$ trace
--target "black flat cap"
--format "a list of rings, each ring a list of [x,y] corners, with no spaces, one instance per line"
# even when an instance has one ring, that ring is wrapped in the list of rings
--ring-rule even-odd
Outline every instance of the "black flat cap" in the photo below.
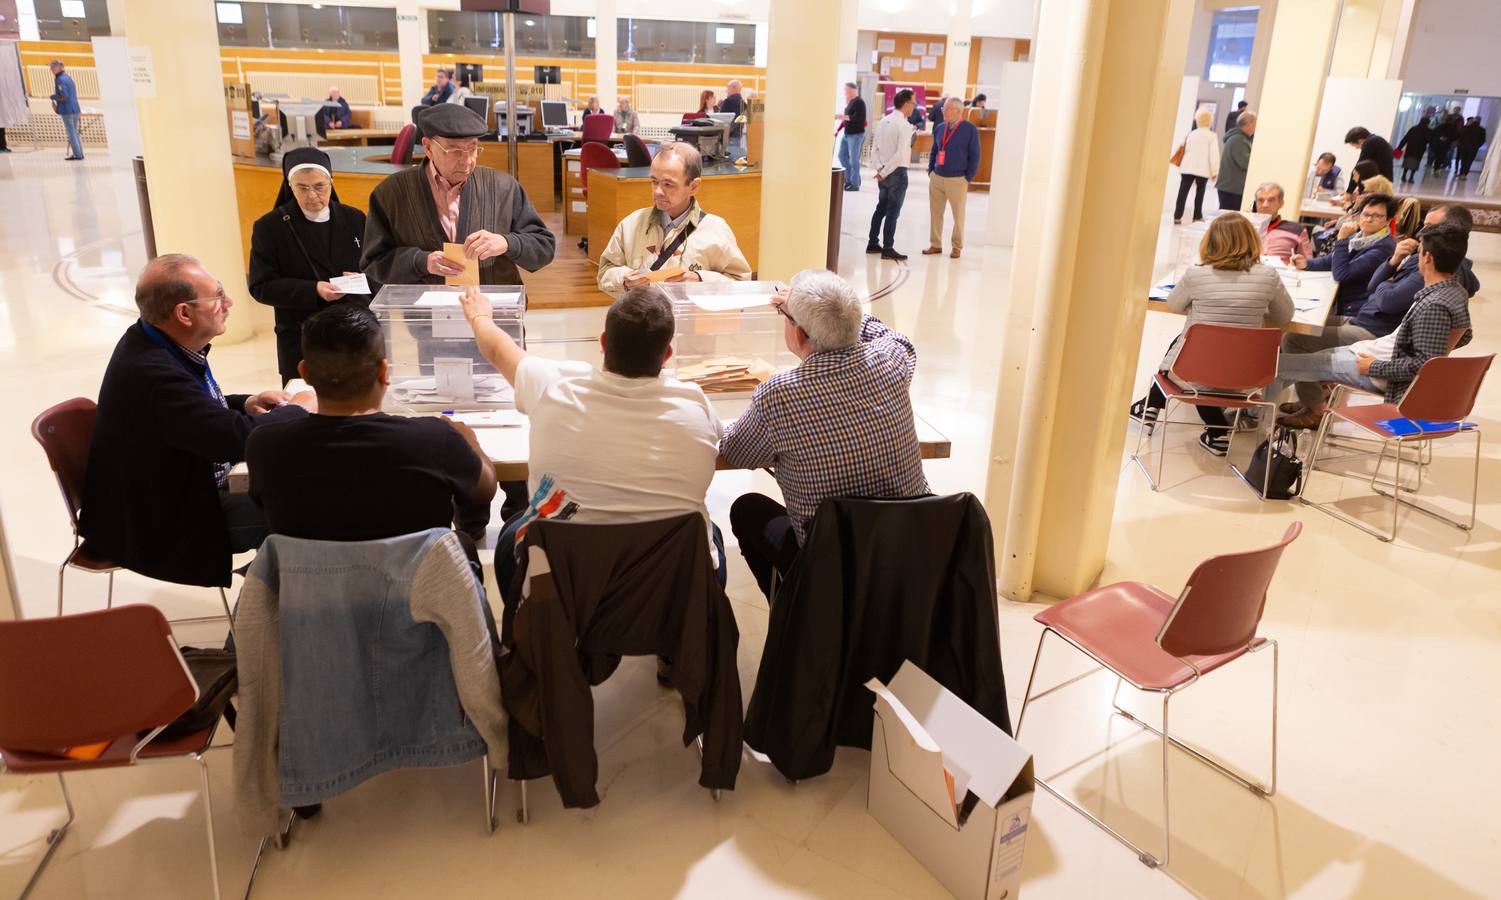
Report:
[[[418,126],[425,137],[468,138],[476,138],[488,133],[485,121],[482,117],[462,104],[439,103],[423,111],[418,118]]]

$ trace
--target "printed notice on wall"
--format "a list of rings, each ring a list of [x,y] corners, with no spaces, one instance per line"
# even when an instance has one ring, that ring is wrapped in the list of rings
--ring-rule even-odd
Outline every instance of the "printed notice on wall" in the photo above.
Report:
[[[232,124],[232,135],[234,139],[245,140],[252,139],[249,111],[239,110],[231,110]]]
[[[945,46],[944,42],[932,42],[928,44],[928,55],[937,56],[941,56],[944,54]]]
[[[896,50],[896,43],[895,39],[879,39],[877,42],[877,52],[884,54],[894,53]]]
[[[903,69],[907,72],[915,72],[919,71],[919,59],[905,59],[903,62]]]
[[[924,56],[921,61],[921,68],[925,70],[937,69],[937,57],[933,56]]]
[[[915,57],[919,57],[925,54],[927,44],[924,42],[912,42],[910,48],[911,55]]]
[[[128,52],[134,95],[138,99],[154,99],[156,95],[155,87],[154,66],[152,58],[152,50],[148,47],[129,47]]]

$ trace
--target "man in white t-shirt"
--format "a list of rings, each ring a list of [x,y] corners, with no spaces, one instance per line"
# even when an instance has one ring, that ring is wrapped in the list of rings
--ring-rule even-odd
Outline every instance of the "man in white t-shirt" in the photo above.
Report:
[[[493,323],[490,301],[475,287],[462,294],[464,313],[476,335],[480,351],[515,388],[517,410],[530,417],[528,509],[508,522],[497,545],[496,580],[504,591],[514,567],[513,549],[528,524],[537,518],[557,518],[589,523],[642,522],[691,511],[702,514],[709,528],[716,570],[722,584],[725,576],[722,536],[709,518],[704,498],[715,469],[722,424],[700,387],[661,374],[671,354],[675,325],[670,300],[653,284],[630,289],[610,306],[600,340],[605,359],[602,371],[582,362],[559,362],[528,354]]]

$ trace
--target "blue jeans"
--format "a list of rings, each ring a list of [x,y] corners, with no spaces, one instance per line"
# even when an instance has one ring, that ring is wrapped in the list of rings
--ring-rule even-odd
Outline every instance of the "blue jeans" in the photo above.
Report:
[[[871,223],[869,237],[869,244],[874,245],[878,243],[885,250],[892,250],[896,225],[904,200],[908,185],[908,173],[906,167],[900,167],[878,182],[878,202]]]
[[[844,169],[843,179],[845,187],[851,189],[858,189],[861,183],[860,174],[860,158],[865,136],[863,132],[855,135],[846,134],[842,135],[839,150],[839,160]]]
[[[80,158],[84,156],[79,128],[79,114],[78,113],[60,115],[67,133],[71,157]]]
[[[1277,400],[1291,382],[1296,388],[1300,402],[1310,409],[1322,404],[1322,391],[1319,382],[1334,381],[1366,390],[1384,393],[1384,388],[1377,385],[1366,375],[1360,373],[1357,364],[1357,354],[1349,347],[1338,347],[1313,353],[1283,353],[1279,356],[1277,378],[1268,386],[1265,396],[1270,400]]]

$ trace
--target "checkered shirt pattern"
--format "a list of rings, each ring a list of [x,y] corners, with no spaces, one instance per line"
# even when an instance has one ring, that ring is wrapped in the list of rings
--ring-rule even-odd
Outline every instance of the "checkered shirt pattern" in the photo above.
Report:
[[[1468,305],[1468,293],[1458,280],[1451,278],[1425,287],[1418,292],[1412,306],[1397,329],[1393,354],[1391,360],[1376,360],[1370,365],[1369,377],[1387,380],[1385,399],[1387,403],[1398,403],[1424,363],[1431,358],[1446,356],[1451,329],[1471,327]],[[1473,332],[1467,330],[1458,346],[1463,346],[1469,342]]]
[[[728,427],[720,446],[721,455],[735,466],[745,468],[773,467],[799,542],[805,542],[807,528],[822,500],[830,497],[905,498],[928,494],[908,388],[916,369],[916,353],[911,341],[868,314],[863,319],[859,342],[845,349],[814,353],[793,370],[772,377],[758,388],[747,411]]]

